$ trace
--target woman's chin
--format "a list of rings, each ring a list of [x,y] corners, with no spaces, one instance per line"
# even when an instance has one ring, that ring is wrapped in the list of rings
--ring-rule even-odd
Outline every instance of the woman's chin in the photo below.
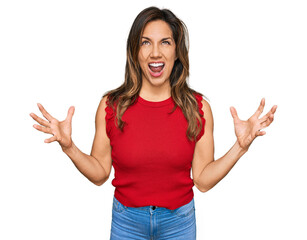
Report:
[[[149,73],[147,73],[145,78],[144,74],[143,77],[143,82],[144,80],[146,81],[151,85],[156,86],[160,86],[166,84],[166,82],[169,82],[169,78],[165,78],[165,73],[158,77],[155,77],[153,76]]]
[[[169,81],[163,78],[159,79],[154,79],[150,80],[151,84],[152,85],[157,86],[161,86],[167,84],[169,84]]]

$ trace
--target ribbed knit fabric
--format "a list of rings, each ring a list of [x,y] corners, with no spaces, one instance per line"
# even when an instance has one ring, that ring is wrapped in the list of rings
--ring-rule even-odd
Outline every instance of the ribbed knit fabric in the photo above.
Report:
[[[112,150],[112,164],[114,168],[114,178],[111,183],[115,188],[115,198],[127,207],[139,207],[153,205],[167,208],[172,210],[182,206],[190,202],[194,195],[192,188],[194,184],[191,178],[191,169],[193,156],[196,142],[188,140],[186,133],[188,123],[179,107],[172,113],[170,113],[175,104],[172,97],[160,102],[154,102],[148,101],[138,96],[134,104],[129,107],[122,116],[122,120],[126,122],[122,133],[115,125],[115,111],[109,106],[106,107],[106,124],[107,134],[110,139]],[[203,115],[201,100],[203,96],[195,95],[198,102],[199,112]],[[202,116],[203,129],[197,137],[197,142],[204,133],[205,120]]]

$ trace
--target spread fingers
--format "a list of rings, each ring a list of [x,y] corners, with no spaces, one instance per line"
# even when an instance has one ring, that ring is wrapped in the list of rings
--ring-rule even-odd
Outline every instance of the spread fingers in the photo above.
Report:
[[[36,121],[40,124],[46,127],[50,127],[50,123],[47,121],[37,116],[36,114],[32,113],[29,115]]]
[[[37,103],[38,106],[40,111],[41,111],[43,115],[47,120],[51,121],[53,117],[50,115],[40,103]]]
[[[50,131],[50,128],[45,127],[40,125],[34,124],[33,127],[38,130],[42,132],[52,134]]]

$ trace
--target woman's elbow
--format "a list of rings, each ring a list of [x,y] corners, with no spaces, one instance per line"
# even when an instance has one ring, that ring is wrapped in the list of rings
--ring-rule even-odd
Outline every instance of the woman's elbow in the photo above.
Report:
[[[194,181],[194,184],[197,189],[201,192],[203,193],[208,191],[209,189],[199,185]]]
[[[205,188],[198,188],[199,191],[203,193],[207,192],[209,189]]]
[[[103,179],[91,180],[90,181],[96,185],[99,186],[103,185],[108,179],[110,177],[107,177]]]

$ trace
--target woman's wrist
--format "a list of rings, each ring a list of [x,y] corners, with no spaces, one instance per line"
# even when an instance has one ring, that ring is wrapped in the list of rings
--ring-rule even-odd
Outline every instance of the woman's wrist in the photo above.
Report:
[[[74,144],[72,140],[70,145],[65,147],[61,145],[60,145],[62,149],[62,151],[68,155],[73,152]]]
[[[237,140],[234,145],[234,148],[239,152],[237,153],[241,156],[240,157],[245,154],[248,150],[249,147],[244,148],[240,146],[239,142],[237,141],[239,140]]]

